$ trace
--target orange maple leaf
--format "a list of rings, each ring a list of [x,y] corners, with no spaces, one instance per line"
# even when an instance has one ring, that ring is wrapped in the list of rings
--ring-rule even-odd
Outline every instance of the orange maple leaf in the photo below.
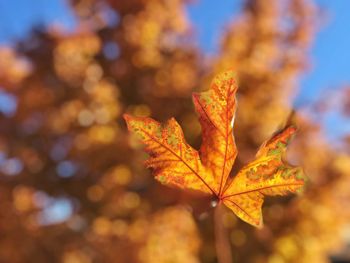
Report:
[[[237,150],[233,135],[233,125],[236,106],[235,94],[237,90],[237,84],[235,75],[231,70],[217,76],[212,83],[209,91],[193,94],[193,100],[202,129],[202,144],[199,152],[186,143],[182,130],[174,118],[163,125],[150,118],[124,115],[129,130],[134,132],[146,147],[145,149],[150,155],[145,165],[154,169],[155,178],[164,184],[184,189],[190,189],[213,195],[233,211],[241,219],[255,226],[262,226],[261,208],[265,195],[284,195],[290,192],[297,192],[303,187],[305,179],[301,168],[291,166],[283,162],[282,158],[288,143],[297,129],[293,126],[289,126],[262,144],[256,155],[256,159],[242,168],[233,179],[229,181],[229,175],[237,154]]]

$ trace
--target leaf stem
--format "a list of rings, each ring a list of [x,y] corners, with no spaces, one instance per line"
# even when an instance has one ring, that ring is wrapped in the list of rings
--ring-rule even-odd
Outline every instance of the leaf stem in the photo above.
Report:
[[[223,203],[219,202],[214,211],[214,217],[215,239],[215,243],[218,263],[232,263],[232,253],[231,248],[226,229],[223,223],[223,216],[224,208]]]

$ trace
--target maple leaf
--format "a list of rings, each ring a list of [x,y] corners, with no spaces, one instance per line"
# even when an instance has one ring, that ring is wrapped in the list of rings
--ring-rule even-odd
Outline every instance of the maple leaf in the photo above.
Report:
[[[233,135],[233,126],[236,107],[236,99],[237,83],[234,72],[228,71],[217,76],[212,83],[210,89],[205,92],[193,94],[193,100],[202,129],[202,144],[199,152],[186,143],[182,130],[174,118],[163,125],[150,118],[124,115],[129,130],[133,132],[141,140],[150,156],[146,162],[146,166],[154,169],[155,178],[163,184],[177,187],[183,189],[190,189],[213,195],[228,207],[240,218],[250,224],[256,226],[262,226],[262,214],[261,209],[265,196],[283,195],[301,190],[304,184],[305,178],[301,168],[291,166],[283,161],[283,156],[290,140],[297,129],[293,126],[289,126],[262,144],[256,155],[256,159],[242,168],[233,179],[229,181],[229,176],[237,154],[237,150]]]

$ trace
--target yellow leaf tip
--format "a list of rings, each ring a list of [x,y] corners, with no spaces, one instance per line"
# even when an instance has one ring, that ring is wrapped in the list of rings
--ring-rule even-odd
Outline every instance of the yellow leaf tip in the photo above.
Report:
[[[262,229],[264,227],[264,223],[263,222],[262,217],[259,217],[261,218],[255,221],[245,221],[248,223],[252,226],[258,228],[258,229]]]
[[[260,210],[260,215],[258,219],[255,221],[253,226],[259,229],[262,229],[264,226],[262,213]]]
[[[238,80],[237,72],[235,70],[231,69],[224,71],[220,73],[214,78],[214,82],[218,82],[227,81],[233,81],[237,82]]]

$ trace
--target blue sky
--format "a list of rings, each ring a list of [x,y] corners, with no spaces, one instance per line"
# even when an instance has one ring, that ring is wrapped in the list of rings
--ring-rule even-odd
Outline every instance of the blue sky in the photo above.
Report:
[[[33,26],[47,24],[57,23],[68,29],[73,27],[75,21],[72,13],[68,7],[68,0],[0,0],[0,43],[8,43],[14,40],[23,38]]]
[[[329,1],[323,0],[318,0],[317,3],[324,9],[325,13],[326,22],[318,33],[314,47],[311,51],[312,63],[312,70],[305,76],[302,84],[303,88],[299,99],[313,100],[322,90],[336,87],[343,84],[350,82],[350,76],[349,72],[350,66],[350,24],[349,19],[350,1],[336,0]],[[192,20],[197,26],[196,31],[198,35],[200,45],[205,51],[210,53],[216,51],[218,46],[217,39],[223,31],[225,23],[232,20],[232,16],[239,12],[241,0],[223,0],[219,1],[205,0],[200,0],[197,4],[193,4],[187,9]]]
[[[327,19],[317,36],[315,44],[311,52],[312,70],[303,76],[300,92],[294,105],[307,105],[308,102],[313,101],[324,93],[333,91],[340,86],[350,83],[350,24],[349,19],[350,1],[338,0],[315,0],[325,10]],[[39,24],[47,24],[58,23],[68,30],[74,28],[75,20],[71,10],[69,9],[68,0],[0,0],[0,43],[7,44],[26,36],[32,27]],[[187,8],[189,16],[195,26],[199,46],[208,54],[213,53],[217,50],[219,37],[223,31],[226,23],[234,18],[235,14],[239,12],[242,0],[222,0],[218,1],[206,0],[198,0]],[[346,132],[350,132],[350,123],[341,118],[338,114],[331,113],[324,122],[330,138],[337,138]]]

